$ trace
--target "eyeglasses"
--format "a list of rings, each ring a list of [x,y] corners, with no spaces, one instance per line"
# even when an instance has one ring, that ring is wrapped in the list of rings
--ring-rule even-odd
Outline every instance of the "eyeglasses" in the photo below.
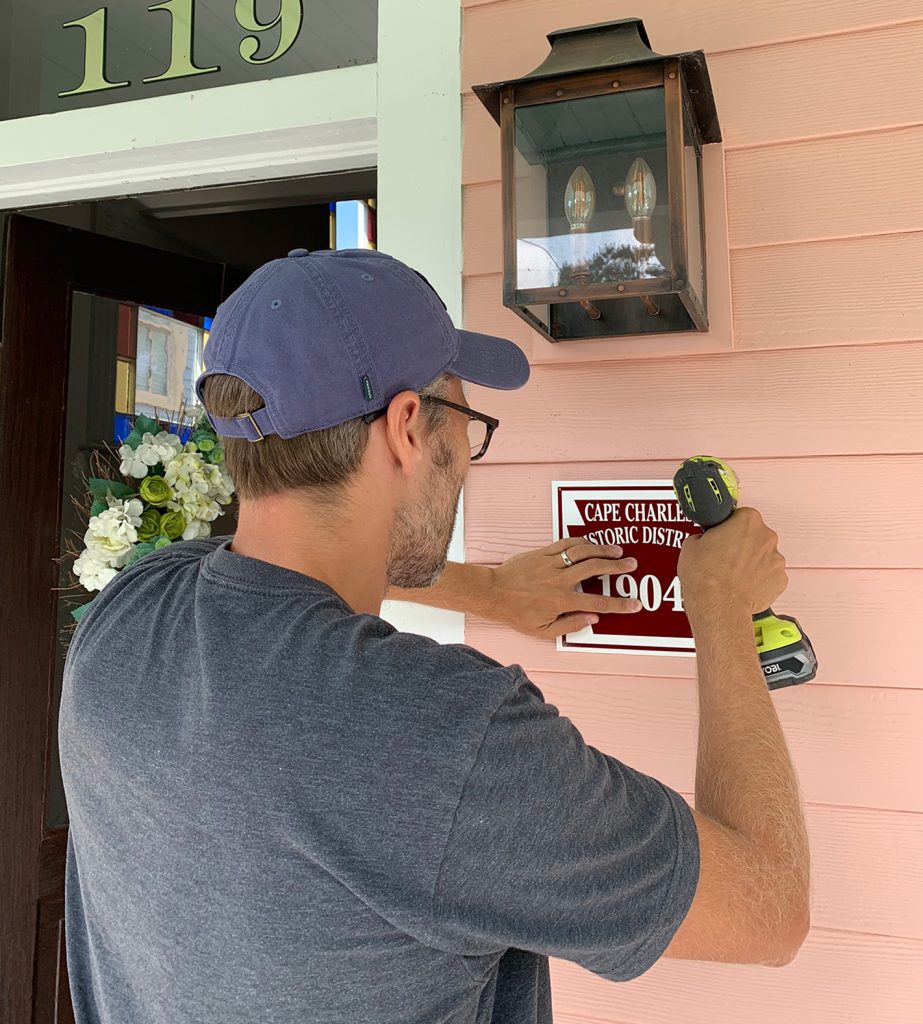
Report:
[[[468,431],[470,454],[470,461],[476,461],[483,457],[489,446],[493,433],[499,426],[499,420],[465,406],[432,396],[420,396],[422,401],[429,401],[463,413],[469,417]],[[374,412],[363,415],[364,422],[369,424],[387,413],[387,406]]]

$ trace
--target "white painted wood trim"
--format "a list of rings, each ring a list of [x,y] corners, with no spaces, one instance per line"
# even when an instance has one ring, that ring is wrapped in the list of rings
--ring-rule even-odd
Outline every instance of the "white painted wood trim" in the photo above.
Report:
[[[458,0],[379,0],[378,96],[379,146],[378,197],[378,247],[419,269],[439,292],[456,324],[461,324],[462,223],[461,214],[461,12]],[[400,629],[424,634],[445,643],[464,641],[464,615],[404,602],[385,602],[381,614]],[[463,497],[460,503],[448,559],[464,562]]]
[[[272,178],[307,175],[374,166],[377,158],[377,64],[214,88],[0,122],[0,208],[53,205],[84,200]]]

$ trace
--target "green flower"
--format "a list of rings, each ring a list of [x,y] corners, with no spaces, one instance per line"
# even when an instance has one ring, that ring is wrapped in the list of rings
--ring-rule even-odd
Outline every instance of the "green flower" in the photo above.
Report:
[[[156,509],[152,508],[148,508],[141,515],[141,525],[137,530],[138,540],[145,542],[153,540],[160,533],[160,527],[161,513]]]
[[[223,463],[224,459],[224,448],[219,446],[214,448],[205,455],[205,458],[208,463],[215,465]]]
[[[139,490],[140,497],[151,505],[157,507],[165,506],[173,497],[173,490],[162,476],[152,475],[142,480]]]
[[[181,537],[186,527],[186,522],[182,513],[178,511],[167,511],[160,516],[159,533],[164,537],[172,541]]]
[[[200,430],[193,433],[190,439],[195,444],[200,452],[207,453],[216,447],[216,436],[209,431]]]
[[[171,540],[167,537],[161,536],[154,542],[153,546],[153,550],[159,550],[171,544]]]

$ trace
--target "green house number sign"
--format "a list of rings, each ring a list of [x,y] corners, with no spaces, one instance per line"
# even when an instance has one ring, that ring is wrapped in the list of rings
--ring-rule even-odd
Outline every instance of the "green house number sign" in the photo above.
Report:
[[[287,53],[295,43],[302,28],[303,14],[302,0],[279,0],[279,12],[273,20],[264,23],[257,17],[256,0],[236,0],[234,11],[236,21],[242,31],[238,49],[241,61],[254,66],[269,65]],[[166,0],[147,8],[153,17],[168,16],[171,20],[171,36],[168,66],[159,74],[141,79],[144,84],[187,78],[220,72],[221,66],[201,67],[195,64],[194,55],[196,0]],[[60,97],[78,96],[131,86],[131,81],[112,82],[106,78],[107,10],[105,6],[84,17],[64,23],[62,27],[83,30],[84,38],[82,79],[77,87],[56,93]],[[262,42],[261,35],[279,27],[279,35],[275,47],[268,52],[260,53]]]

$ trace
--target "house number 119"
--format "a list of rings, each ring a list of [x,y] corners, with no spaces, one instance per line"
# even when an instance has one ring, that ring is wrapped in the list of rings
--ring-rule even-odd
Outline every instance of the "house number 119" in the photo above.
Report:
[[[238,45],[241,59],[252,65],[268,64],[284,55],[297,40],[303,20],[302,0],[279,0],[279,14],[269,24],[260,22],[256,14],[256,0],[235,0],[235,18],[241,28],[250,33],[261,33],[280,25],[280,38],[274,51],[262,57],[256,56],[261,44],[258,35],[246,35]],[[148,11],[165,11],[171,18],[170,65],[159,75],[142,79],[144,84],[221,71],[220,66],[200,68],[193,61],[193,40],[195,24],[195,0],[164,0],[148,7]],[[131,82],[110,82],[105,76],[107,8],[103,7],[85,17],[66,23],[62,27],[82,28],[85,34],[85,45],[83,79],[77,88],[58,93],[59,98],[130,86]]]

